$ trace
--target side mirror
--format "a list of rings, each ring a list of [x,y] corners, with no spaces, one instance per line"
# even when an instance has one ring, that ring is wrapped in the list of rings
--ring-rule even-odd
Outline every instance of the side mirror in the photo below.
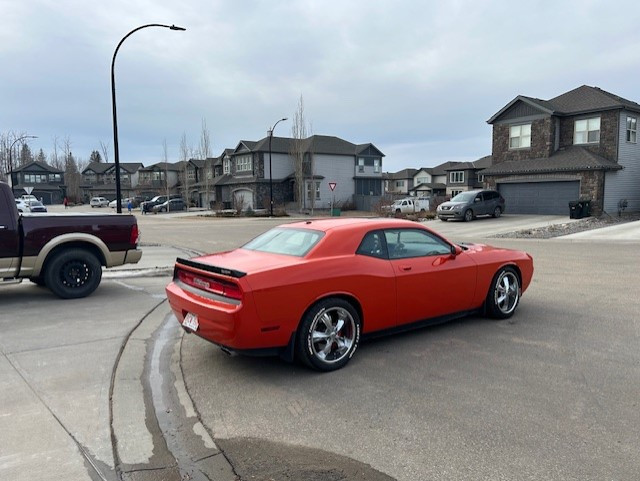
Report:
[[[454,244],[454,245],[451,246],[451,253],[452,257],[456,257],[463,252],[463,249],[459,246]]]

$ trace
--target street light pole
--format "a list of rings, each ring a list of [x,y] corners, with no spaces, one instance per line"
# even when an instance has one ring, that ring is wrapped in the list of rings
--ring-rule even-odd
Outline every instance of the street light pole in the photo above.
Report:
[[[274,214],[273,211],[273,186],[272,163],[272,139],[274,130],[278,123],[282,122],[287,120],[287,118],[283,118],[278,120],[268,132],[269,138],[269,164],[270,170],[269,172],[270,176],[269,180],[270,190],[270,215],[272,218]]]
[[[14,186],[13,173],[12,153],[13,147],[17,142],[30,138],[34,139],[38,137],[37,136],[29,135],[23,135],[23,136],[16,138],[11,144],[9,150],[9,167],[10,171],[11,189],[14,196],[15,196]]]
[[[114,72],[116,56],[123,42],[132,34],[141,29],[151,27],[160,27],[178,31],[184,31],[187,29],[173,25],[155,24],[147,24],[138,27],[132,30],[121,39],[116,48],[112,59],[111,70],[112,109],[113,121],[114,145],[114,151],[116,175],[116,203],[117,213],[122,213],[121,198],[120,172],[119,159],[118,133],[117,124],[116,100],[115,85],[115,76]]]

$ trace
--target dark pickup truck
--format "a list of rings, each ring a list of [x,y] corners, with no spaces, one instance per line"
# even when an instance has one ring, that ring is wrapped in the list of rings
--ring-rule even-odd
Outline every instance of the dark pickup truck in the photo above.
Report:
[[[143,252],[137,248],[139,233],[136,218],[130,215],[115,215],[69,214],[48,215],[44,214],[22,215],[18,212],[11,189],[7,184],[0,182],[0,283],[16,283],[26,278],[39,285],[46,286],[55,294],[62,298],[78,298],[88,296],[98,287],[102,276],[102,266],[108,267],[138,262]]]

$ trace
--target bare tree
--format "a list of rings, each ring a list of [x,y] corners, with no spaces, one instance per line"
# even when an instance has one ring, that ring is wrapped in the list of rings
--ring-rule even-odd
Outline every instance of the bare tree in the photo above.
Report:
[[[168,178],[168,150],[167,146],[166,137],[163,141],[163,154],[164,166],[165,170],[164,174],[165,187],[167,199],[168,201],[170,198],[170,188]],[[168,211],[169,209],[169,203],[168,205]]]
[[[190,149],[187,143],[186,133],[183,132],[180,143],[180,159],[183,163],[183,176],[184,180],[183,184],[184,188],[184,194],[187,211],[189,210],[189,184],[188,173],[189,155]]]
[[[103,157],[105,163],[108,163],[109,151],[109,145],[107,142],[106,144],[102,141],[100,141],[100,148],[102,152],[102,159]]]
[[[308,137],[307,124],[304,111],[304,102],[301,94],[298,103],[297,108],[293,115],[291,131],[292,141],[290,151],[290,155],[293,159],[294,165],[294,171],[296,187],[296,198],[299,210],[303,210],[305,194],[305,178],[304,165],[306,149],[305,148],[305,141]]]
[[[210,172],[212,178],[211,168],[212,170],[210,155],[211,157],[211,151],[209,131],[207,129],[206,119],[202,118],[202,126],[200,140],[200,155],[204,160],[205,193],[204,198],[205,207],[208,209],[210,206]]]
[[[53,150],[49,156],[49,165],[59,170],[64,171],[64,160],[60,159],[58,151],[59,147],[59,140],[57,136],[54,136],[52,140],[53,142]]]

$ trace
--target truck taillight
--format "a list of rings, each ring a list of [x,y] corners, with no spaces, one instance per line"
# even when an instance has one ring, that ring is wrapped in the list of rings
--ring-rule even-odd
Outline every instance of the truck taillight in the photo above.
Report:
[[[140,236],[139,229],[136,223],[132,227],[130,235],[130,244],[133,245],[137,245],[139,241],[139,234]]]
[[[208,292],[216,294],[233,299],[238,300],[242,300],[242,290],[237,284],[230,282],[197,275],[192,273],[181,270],[178,270],[177,275],[177,279],[192,287]]]

